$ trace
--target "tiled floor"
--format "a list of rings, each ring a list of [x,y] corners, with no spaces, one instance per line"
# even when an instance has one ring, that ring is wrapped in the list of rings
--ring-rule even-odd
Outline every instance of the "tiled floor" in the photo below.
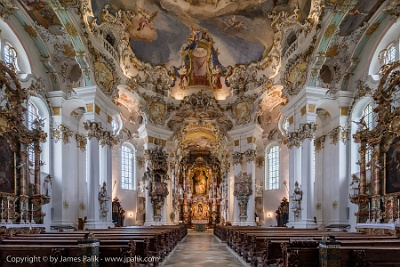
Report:
[[[206,232],[201,232],[189,231],[187,236],[180,242],[178,244],[174,251],[169,256],[161,265],[164,267],[217,267],[240,267],[247,266],[242,264],[238,257],[228,250],[226,243],[221,243],[213,234],[211,229]]]

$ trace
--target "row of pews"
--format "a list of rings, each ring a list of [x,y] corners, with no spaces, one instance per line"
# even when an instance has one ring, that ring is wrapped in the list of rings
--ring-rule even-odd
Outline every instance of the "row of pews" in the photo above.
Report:
[[[302,266],[306,267],[331,266],[368,266],[379,267],[400,266],[400,241],[399,237],[391,235],[370,235],[363,233],[347,232],[325,231],[314,229],[297,229],[282,227],[238,226],[216,226],[214,229],[214,235],[218,237],[222,242],[226,242],[228,246],[252,266],[283,266],[287,267]]]
[[[155,266],[159,265],[177,244],[181,240],[186,236],[187,230],[185,226],[172,226],[155,226],[147,227],[139,226],[104,229],[95,229],[88,231],[58,232],[47,232],[36,234],[15,233],[11,235],[5,235],[1,236],[0,245],[0,266],[74,266]]]

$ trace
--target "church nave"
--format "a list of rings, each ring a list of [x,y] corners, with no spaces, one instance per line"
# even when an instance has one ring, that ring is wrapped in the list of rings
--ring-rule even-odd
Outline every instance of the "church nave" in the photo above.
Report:
[[[190,265],[192,267],[201,267],[205,266],[210,267],[218,266],[235,267],[242,267],[247,265],[242,264],[240,259],[230,251],[226,243],[221,243],[213,234],[211,229],[205,232],[197,232],[189,230],[187,235],[177,246],[162,265],[164,267],[181,267]]]

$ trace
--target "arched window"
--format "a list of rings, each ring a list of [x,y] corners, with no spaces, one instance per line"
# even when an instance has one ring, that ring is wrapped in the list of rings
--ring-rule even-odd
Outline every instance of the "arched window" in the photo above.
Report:
[[[122,189],[130,190],[134,190],[134,149],[129,146],[125,144],[121,146],[121,185]]]
[[[268,150],[267,155],[267,161],[266,159],[267,166],[266,171],[267,169],[267,176],[266,174],[267,179],[266,184],[266,189],[269,190],[279,189],[279,149],[278,145],[275,145]]]
[[[26,125],[29,130],[35,129],[34,128],[34,124],[39,118],[38,109],[33,103],[29,101],[27,107],[27,113],[26,111],[27,116]]]
[[[373,126],[374,128],[373,117],[374,112],[373,114],[372,102],[370,102],[364,107],[363,112],[363,119],[365,123],[365,124],[369,130],[372,130]],[[372,149],[370,148],[369,147],[366,151],[366,164],[368,171],[370,168],[370,163],[372,155]]]
[[[374,127],[373,122],[373,111],[372,104],[370,101],[365,107],[363,111],[363,119],[368,129],[370,130]]]
[[[14,47],[7,43],[4,47],[4,61],[9,68],[16,70],[16,67],[17,53]]]
[[[391,63],[395,61],[396,61],[397,56],[396,53],[396,46],[392,44],[391,45],[380,52],[379,56],[379,60],[381,64],[382,65]]]

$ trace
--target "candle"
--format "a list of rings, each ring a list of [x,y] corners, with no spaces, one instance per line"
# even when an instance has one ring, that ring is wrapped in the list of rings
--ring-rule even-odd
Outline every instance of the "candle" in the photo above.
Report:
[[[31,209],[33,212],[33,202],[31,205]]]
[[[3,209],[3,200],[2,198],[1,208]]]
[[[369,201],[368,205],[369,203],[368,208],[370,211],[371,207],[371,203]]]

